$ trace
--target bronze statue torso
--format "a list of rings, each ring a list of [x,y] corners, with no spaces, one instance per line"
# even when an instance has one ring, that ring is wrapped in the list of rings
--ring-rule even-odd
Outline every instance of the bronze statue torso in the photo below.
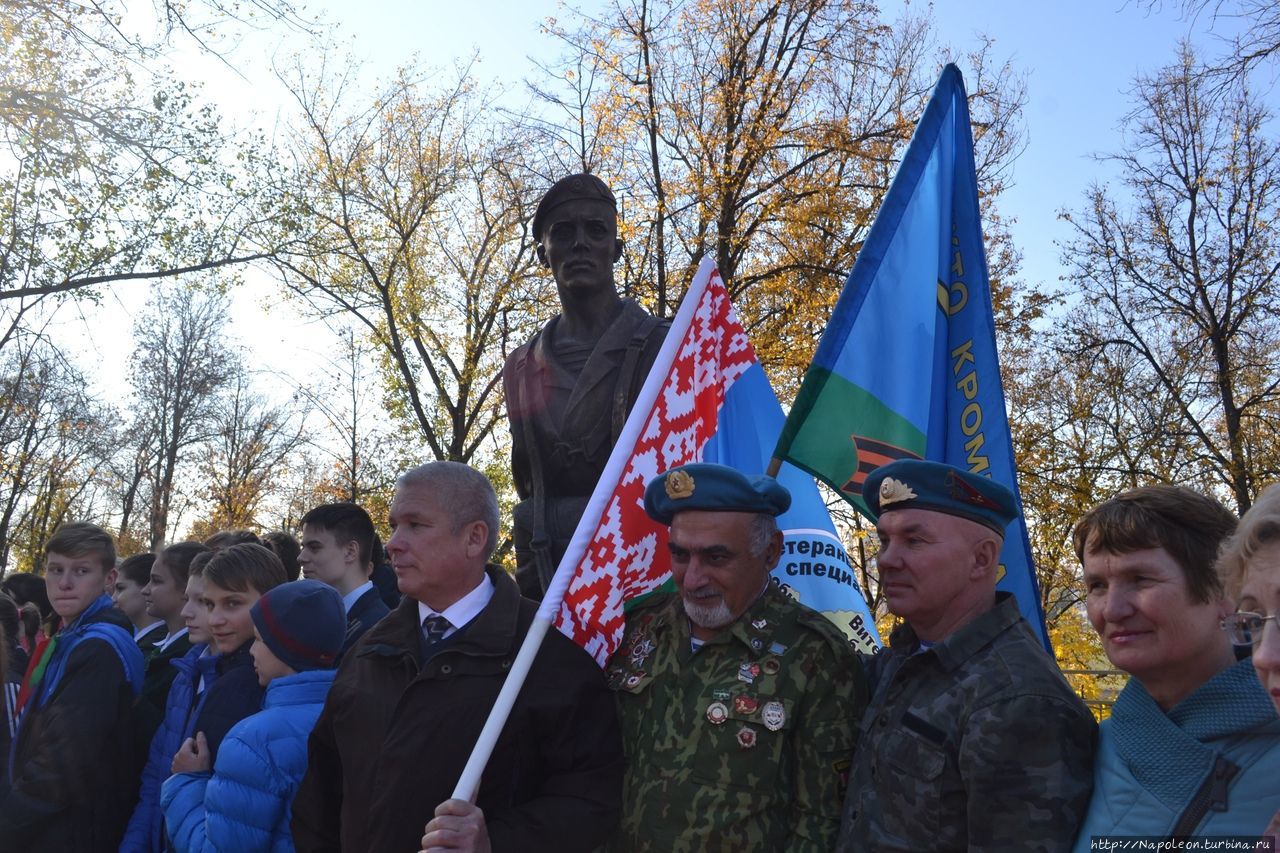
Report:
[[[522,591],[539,597],[560,559],[665,336],[669,323],[653,317],[632,301],[625,300],[621,311],[593,347],[557,340],[558,317],[552,319],[533,339],[513,352],[504,366],[504,386],[513,442],[513,472],[517,491],[522,500],[515,513],[515,540]]]

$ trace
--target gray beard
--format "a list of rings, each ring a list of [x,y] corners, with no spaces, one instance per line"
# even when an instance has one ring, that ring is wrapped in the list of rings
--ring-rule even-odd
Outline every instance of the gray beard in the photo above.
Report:
[[[683,606],[687,616],[694,624],[701,628],[714,630],[726,627],[734,621],[735,617],[730,611],[722,597],[715,597],[716,604],[700,604],[696,600],[686,597],[682,597]]]

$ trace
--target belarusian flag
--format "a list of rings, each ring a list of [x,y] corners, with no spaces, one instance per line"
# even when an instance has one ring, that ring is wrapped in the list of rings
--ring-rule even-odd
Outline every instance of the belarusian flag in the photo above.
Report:
[[[659,473],[687,462],[704,461],[723,463],[750,475],[763,473],[784,420],[782,412],[745,332],[734,313],[726,289],[711,258],[701,263],[547,594],[542,605],[554,616],[556,626],[604,665],[621,640],[626,604],[661,587],[670,578],[666,528],[649,519],[642,508],[645,485]],[[792,492],[792,508],[777,520],[786,535],[783,556],[774,574],[787,591],[807,605],[826,613],[863,647],[870,648],[877,642],[874,626],[841,543],[811,476],[788,466],[777,479]]]

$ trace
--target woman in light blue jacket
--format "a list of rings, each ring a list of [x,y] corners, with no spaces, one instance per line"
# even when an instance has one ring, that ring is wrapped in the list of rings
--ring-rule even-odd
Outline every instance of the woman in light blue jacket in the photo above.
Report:
[[[290,824],[292,802],[307,765],[307,742],[334,678],[333,666],[345,637],[346,619],[340,595],[332,588],[316,581],[300,580],[271,589],[250,610],[257,635],[251,651],[260,683],[267,688],[263,710],[237,723],[224,739],[210,774],[208,751],[202,732],[185,742],[173,762],[174,775],[163,784],[161,798],[168,835],[177,853],[204,851],[293,851]]]
[[[1100,729],[1091,802],[1074,849],[1088,851],[1095,836],[1259,835],[1280,805],[1280,721],[1248,658],[1239,661],[1223,623],[1235,608],[1213,566],[1221,544],[1235,531],[1236,518],[1217,502],[1180,486],[1154,486],[1131,490],[1095,508],[1078,523],[1072,539],[1082,563],[1089,617],[1112,664],[1132,676]]]

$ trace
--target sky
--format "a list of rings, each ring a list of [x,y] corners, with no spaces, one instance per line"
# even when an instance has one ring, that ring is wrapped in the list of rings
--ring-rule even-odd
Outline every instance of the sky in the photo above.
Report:
[[[1069,226],[1057,217],[1062,208],[1078,208],[1091,182],[1104,183],[1113,173],[1108,164],[1098,162],[1094,156],[1114,152],[1123,147],[1122,120],[1133,107],[1131,92],[1136,76],[1151,73],[1174,60],[1179,41],[1186,38],[1211,57],[1226,49],[1222,38],[1237,31],[1238,22],[1201,16],[1193,20],[1180,15],[1177,0],[1169,0],[1153,11],[1134,1],[1104,0],[1017,2],[1010,0],[943,1],[933,5],[939,33],[961,49],[976,47],[980,33],[995,39],[994,56],[1008,59],[1027,74],[1028,101],[1025,110],[1026,148],[1015,164],[1013,185],[1000,200],[999,210],[1015,219],[1012,235],[1023,254],[1023,280],[1030,284],[1057,284],[1063,270],[1057,243],[1069,237]]]
[[[1013,167],[1013,182],[998,204],[1003,215],[1012,219],[1013,237],[1023,256],[1022,279],[1030,285],[1058,285],[1062,270],[1057,244],[1069,235],[1059,211],[1079,206],[1090,183],[1108,178],[1108,167],[1092,157],[1122,147],[1121,120],[1131,105],[1129,94],[1135,75],[1151,72],[1172,59],[1179,39],[1189,36],[1210,53],[1221,53],[1233,22],[1184,18],[1177,0],[1153,8],[1131,1],[940,0],[931,6],[887,0],[882,5],[884,19],[932,8],[938,38],[961,54],[977,47],[983,34],[995,40],[992,55],[1026,74],[1028,94],[1025,116],[1026,147]],[[535,61],[552,62],[560,47],[539,28],[548,16],[568,21],[574,14],[550,0],[480,0],[464,4],[416,0],[313,0],[307,7],[325,17],[343,48],[362,63],[363,78],[371,84],[406,63],[445,67],[476,54],[478,78],[499,83],[522,105],[523,79],[535,73]],[[258,366],[273,377],[279,397],[320,369],[336,340],[322,324],[306,320],[279,298],[276,285],[263,275],[251,275],[233,299],[232,327]],[[231,123],[272,129],[289,112],[288,96],[270,73],[272,62],[283,64],[304,43],[297,33],[275,31],[246,37],[227,64],[194,54],[177,54],[173,60],[182,77],[201,83]],[[127,370],[129,324],[145,299],[145,284],[119,286],[98,305],[64,313],[58,317],[59,336],[75,342],[85,366],[96,365],[96,385],[112,393]]]

